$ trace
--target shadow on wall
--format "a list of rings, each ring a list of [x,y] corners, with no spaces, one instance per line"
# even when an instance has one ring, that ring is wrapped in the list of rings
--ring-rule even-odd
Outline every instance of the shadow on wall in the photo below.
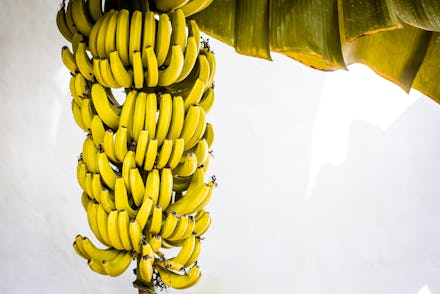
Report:
[[[440,154],[437,150],[440,142],[438,127],[440,120],[438,108],[422,99],[429,99],[424,96],[411,105],[393,122],[385,128],[377,125],[357,120],[351,122],[347,139],[346,155],[338,167],[332,163],[324,163],[321,169],[317,171],[313,187],[306,201],[306,216],[307,220],[306,237],[306,275],[305,293],[397,293],[420,294],[438,293],[440,289],[440,237],[439,194]],[[345,283],[339,283],[344,276]],[[315,283],[320,278],[321,283]]]

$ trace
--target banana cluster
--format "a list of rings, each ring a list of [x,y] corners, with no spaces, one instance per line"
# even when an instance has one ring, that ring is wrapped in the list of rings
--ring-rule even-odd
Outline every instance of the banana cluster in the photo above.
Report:
[[[72,97],[72,111],[75,122],[86,134],[77,168],[77,180],[83,191],[81,200],[91,229],[95,236],[106,248],[100,248],[87,237],[78,235],[73,244],[75,251],[86,260],[92,270],[103,275],[118,276],[128,268],[133,260],[137,260],[137,282],[143,284],[157,284],[182,289],[195,285],[202,278],[197,262],[200,252],[202,238],[213,220],[205,208],[212,197],[217,179],[206,175],[209,165],[214,134],[213,126],[205,119],[215,100],[213,83],[216,66],[215,57],[206,41],[202,41],[197,23],[185,18],[208,6],[213,0],[138,1],[139,11],[131,1],[118,1],[120,7],[112,1],[90,0],[71,0],[63,4],[57,15],[57,24],[60,32],[72,45],[62,47],[61,58],[71,75],[70,90]],[[120,104],[113,94],[113,89],[123,89],[126,98]]]

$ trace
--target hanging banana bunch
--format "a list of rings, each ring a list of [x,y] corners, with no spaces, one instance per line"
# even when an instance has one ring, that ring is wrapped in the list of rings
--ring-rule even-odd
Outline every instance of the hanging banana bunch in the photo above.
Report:
[[[102,246],[97,246],[87,236],[77,235],[73,244],[76,252],[87,261],[88,266],[97,273],[112,276],[121,275],[131,264],[133,260],[137,260],[135,287],[153,293],[155,287],[189,288],[201,279],[200,269],[197,264],[203,236],[213,220],[205,207],[209,203],[216,185],[215,177],[206,176],[211,156],[211,149],[214,137],[213,129],[206,117],[214,102],[213,82],[216,66],[214,55],[206,41],[201,40],[200,32],[196,22],[186,17],[206,8],[213,0],[141,0],[135,1],[69,0],[59,9],[56,20],[59,31],[71,45],[62,47],[61,58],[71,75],[70,84],[73,117],[76,123],[86,134],[77,167],[77,180],[83,191],[81,197],[90,228]],[[124,92],[124,101],[120,104],[113,94],[114,88]]]

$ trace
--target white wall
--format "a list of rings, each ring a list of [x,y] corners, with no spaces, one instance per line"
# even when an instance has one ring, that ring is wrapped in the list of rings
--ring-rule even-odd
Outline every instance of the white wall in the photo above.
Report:
[[[214,161],[210,170],[218,178],[219,186],[209,209],[216,220],[205,238],[200,263],[204,277],[198,286],[180,293],[236,293],[363,294],[372,293],[421,294],[440,293],[440,203],[439,190],[440,160],[439,143],[440,107],[432,101],[415,93],[410,96],[361,67],[355,67],[352,72],[324,73],[312,70],[289,59],[275,55],[273,63],[237,55],[232,49],[210,39],[218,61],[216,81],[216,104],[208,118],[215,126]],[[68,88],[69,74],[60,61],[60,47],[66,43],[58,33],[55,23],[58,1],[18,1],[0,1],[0,129],[2,136],[0,147],[0,236],[0,293],[136,293],[131,284],[135,277],[130,270],[118,278],[103,277],[91,271],[83,260],[74,253],[71,245],[76,234],[92,235],[80,202],[80,189],[76,181],[76,162],[84,137],[71,116]]]

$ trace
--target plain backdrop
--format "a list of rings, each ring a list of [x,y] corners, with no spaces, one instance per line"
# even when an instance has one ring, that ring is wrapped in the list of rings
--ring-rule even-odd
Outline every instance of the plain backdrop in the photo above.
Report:
[[[183,291],[169,289],[163,293],[263,293],[328,294],[433,294],[440,293],[440,151],[440,107],[415,91],[409,95],[361,66],[353,66],[349,72],[325,73],[313,70],[275,53],[271,62],[239,55],[231,48],[210,38],[210,43],[216,54],[218,67],[215,83],[216,103],[207,120],[215,126],[214,158],[209,172],[217,177],[219,185],[209,206],[214,222],[204,241],[199,263],[204,277],[196,287]],[[1,134],[0,153],[0,293],[137,293],[131,284],[135,277],[130,269],[117,279],[101,276],[91,271],[84,260],[75,254],[71,245],[76,234],[92,236],[80,200],[81,191],[76,181],[76,163],[85,135],[75,124],[71,114],[68,85],[70,76],[60,60],[61,47],[67,43],[58,32],[55,22],[58,1],[1,0],[0,5],[0,127]]]

